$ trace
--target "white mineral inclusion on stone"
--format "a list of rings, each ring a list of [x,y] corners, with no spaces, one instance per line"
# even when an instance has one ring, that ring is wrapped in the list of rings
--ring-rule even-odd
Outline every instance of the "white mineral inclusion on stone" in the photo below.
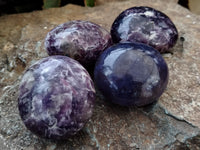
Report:
[[[62,64],[62,61],[60,60],[51,59],[46,63],[42,64],[44,69],[41,70],[41,74],[43,75],[48,72],[48,74],[52,74],[55,69],[61,64]]]
[[[149,17],[150,17],[154,16],[154,12],[150,11],[147,11],[143,13],[134,14],[130,14],[123,18],[122,22],[124,22],[120,24],[118,29],[118,33],[120,34],[121,39],[127,39],[127,36],[129,31],[128,27],[131,25],[129,25],[132,19],[137,16],[139,17],[139,16],[144,14],[145,15]],[[156,36],[154,33],[152,36]]]
[[[155,31],[151,31],[149,37],[150,40],[153,40],[157,38],[157,32]]]
[[[64,28],[62,32],[60,32],[54,36],[58,39],[59,39],[61,40],[56,40],[55,42],[55,46],[58,46],[60,49],[60,46],[63,44],[61,43],[65,43],[63,42],[70,39],[67,39],[67,37],[72,35],[72,33],[77,32],[77,27],[72,27],[74,28],[69,28],[64,30]]]
[[[41,84],[39,84],[36,91],[37,93],[41,93],[45,94],[49,91],[48,90],[52,85],[47,81],[43,78],[40,79]]]
[[[131,25],[129,25],[131,21],[133,18],[134,15],[135,17],[135,14],[129,14],[128,16],[124,17],[122,21],[123,23],[120,24],[118,29],[118,33],[120,34],[121,39],[127,39],[127,37],[129,30],[129,26]]]
[[[39,113],[39,115],[35,114],[37,113],[32,113],[31,116],[33,118],[35,118],[40,119],[38,117],[42,115],[40,114],[42,111],[42,100],[40,96],[37,95],[33,97],[32,102],[32,111],[34,112],[37,108],[37,110]]]
[[[147,11],[143,13],[145,14],[145,15],[150,17],[154,16],[154,12],[152,11]]]

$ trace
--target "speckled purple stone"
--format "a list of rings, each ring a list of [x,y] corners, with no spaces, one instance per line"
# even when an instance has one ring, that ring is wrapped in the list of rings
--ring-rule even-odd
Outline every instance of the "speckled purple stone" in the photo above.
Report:
[[[113,41],[113,42],[117,43],[123,41],[138,42],[146,44],[151,46],[158,50],[158,51],[163,52],[170,51],[170,47],[171,48],[175,45],[178,38],[178,32],[175,26],[168,16],[167,16],[163,13],[159,11],[149,7],[132,7],[122,12],[115,20],[111,28],[111,34]]]
[[[21,82],[19,89],[19,93],[18,106],[21,117],[26,127],[35,134],[41,137],[60,140],[61,139],[65,139],[72,135],[76,134],[84,125],[88,120],[91,116],[95,99],[95,91],[93,83],[89,75],[85,69],[76,61],[66,56],[51,56],[41,60],[37,62],[28,69],[23,76]]]
[[[83,65],[86,67],[92,65],[96,62],[96,60],[100,54],[105,49],[111,45],[111,38],[110,33],[103,28],[96,24],[88,21],[80,21],[77,20],[69,22],[60,25],[56,27],[47,34],[45,41],[45,47],[49,55],[66,55],[78,61]]]
[[[95,68],[94,75],[94,79],[97,87],[105,97],[109,101],[124,106],[144,106],[152,103],[157,101],[166,88],[168,81],[168,68],[166,63],[158,51],[151,47],[141,43],[133,43],[120,43],[113,46],[104,51],[97,61]]]

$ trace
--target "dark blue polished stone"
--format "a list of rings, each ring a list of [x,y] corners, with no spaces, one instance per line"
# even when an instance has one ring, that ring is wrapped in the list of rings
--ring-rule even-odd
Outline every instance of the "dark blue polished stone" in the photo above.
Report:
[[[168,69],[167,65],[165,61],[158,51],[151,47],[144,44],[138,43],[119,43],[105,50],[102,54],[97,61],[95,68],[94,75],[94,79],[97,87],[105,97],[107,100],[120,105],[127,106],[135,105],[138,106],[142,106],[147,105],[156,101],[157,101],[166,88],[168,81]]]
[[[111,28],[111,34],[113,42],[116,43],[124,41],[137,42],[143,43],[151,46],[158,50],[158,51],[163,52],[170,51],[170,47],[171,48],[175,45],[178,38],[178,32],[175,26],[168,16],[161,12],[152,8],[148,7],[132,7],[122,12],[115,20]]]

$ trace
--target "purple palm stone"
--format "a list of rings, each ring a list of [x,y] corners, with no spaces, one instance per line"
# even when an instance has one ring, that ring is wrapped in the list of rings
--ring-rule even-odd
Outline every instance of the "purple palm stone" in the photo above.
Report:
[[[19,90],[18,108],[19,108],[20,115],[26,127],[35,134],[41,137],[60,140],[61,139],[65,139],[72,135],[76,134],[84,125],[88,120],[91,116],[95,99],[95,91],[92,80],[86,70],[76,61],[66,56],[50,56],[39,61],[32,65],[25,73],[22,78]]]
[[[168,81],[168,68],[166,63],[163,58],[158,51],[151,47],[141,43],[120,43],[111,47],[104,51],[97,61],[94,72],[94,79],[97,87],[105,97],[107,100],[120,105],[127,106],[135,105],[136,106],[144,106],[154,102],[158,100],[158,99],[164,91],[167,85]]]
[[[68,22],[60,25],[56,27],[47,34],[45,41],[45,47],[49,55],[66,55],[78,61],[83,65],[87,67],[94,64],[95,63],[97,58],[100,54],[102,52],[108,47],[112,44],[111,39],[110,33],[103,28],[98,25],[88,21],[79,21],[75,20],[75,21]]]
[[[165,52],[167,51],[175,45],[178,38],[178,32],[175,26],[168,16],[167,16],[163,13],[159,11],[149,7],[132,7],[122,12],[115,20],[111,28],[111,34],[113,41],[113,42],[117,43],[123,41],[138,42],[146,44],[151,46],[161,52]]]

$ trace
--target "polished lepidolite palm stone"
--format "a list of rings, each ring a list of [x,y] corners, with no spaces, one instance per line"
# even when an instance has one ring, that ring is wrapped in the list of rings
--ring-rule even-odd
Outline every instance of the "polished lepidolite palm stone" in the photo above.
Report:
[[[60,140],[61,139],[65,139],[72,135],[76,134],[84,125],[88,120],[91,116],[95,99],[95,91],[93,83],[89,75],[85,69],[76,61],[66,56],[50,56],[37,62],[27,69],[25,73],[22,78],[19,89],[18,107],[19,109],[20,115],[26,127],[35,134],[41,137]]]
[[[120,43],[113,46],[104,51],[97,61],[94,72],[94,79],[97,87],[107,100],[120,105],[127,106],[144,106],[157,101],[166,88],[168,81],[168,68],[166,63],[163,58],[158,51],[151,47],[144,44],[138,43],[133,43]]]
[[[78,61],[83,65],[86,67],[91,66],[95,63],[97,58],[100,54],[102,52],[108,47],[111,45],[111,38],[110,33],[100,26],[94,23],[88,21],[84,21],[76,20],[75,21],[71,21],[60,25],[56,27],[47,34],[45,41],[45,47],[49,55],[66,55]]]
[[[111,28],[111,34],[113,41],[113,42],[117,43],[123,41],[138,42],[146,44],[151,46],[158,50],[158,51],[163,52],[170,51],[170,47],[171,49],[176,43],[178,37],[178,33],[176,28],[175,26],[168,16],[161,12],[152,8],[148,7],[132,7],[122,12],[115,20]]]

